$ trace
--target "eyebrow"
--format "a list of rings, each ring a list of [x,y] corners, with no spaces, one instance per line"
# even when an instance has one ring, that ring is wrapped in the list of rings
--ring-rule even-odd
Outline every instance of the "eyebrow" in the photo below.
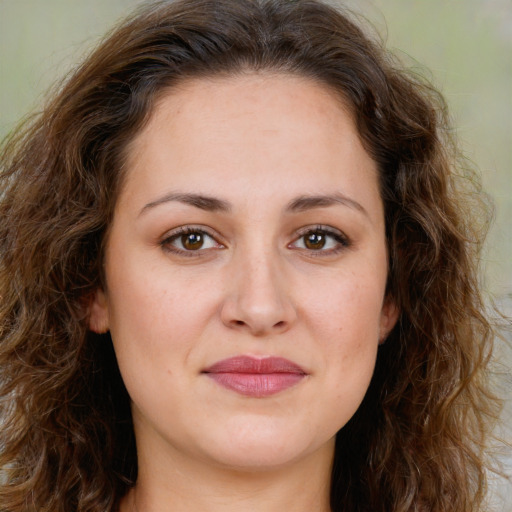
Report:
[[[219,212],[229,212],[231,209],[231,205],[226,201],[217,198],[191,193],[169,193],[145,205],[139,214],[140,215],[149,210],[157,206],[174,201],[183,203],[206,211]]]
[[[358,202],[340,193],[333,194],[308,196],[301,196],[291,201],[288,205],[285,211],[292,212],[301,212],[317,208],[329,207],[335,204],[341,204],[349,207],[362,213],[366,216],[369,217],[368,213],[362,205]]]
[[[213,197],[190,193],[169,193],[145,205],[139,213],[141,215],[148,210],[163,204],[174,201],[183,203],[206,211],[217,212],[230,212],[232,208],[230,203],[224,200]],[[289,202],[285,209],[286,212],[302,212],[318,208],[328,207],[337,204],[342,204],[362,213],[368,217],[368,213],[360,203],[340,193],[320,195],[314,195],[310,196],[306,195],[300,196]]]

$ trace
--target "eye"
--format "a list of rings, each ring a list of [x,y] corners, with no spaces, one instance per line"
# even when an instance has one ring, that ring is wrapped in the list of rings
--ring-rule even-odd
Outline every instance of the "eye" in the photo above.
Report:
[[[316,252],[333,254],[349,246],[350,244],[346,236],[340,231],[333,229],[335,228],[319,227],[307,228],[305,230],[301,230],[300,236],[290,245],[292,248]]]
[[[177,253],[192,253],[217,248],[223,248],[224,246],[218,242],[215,238],[203,229],[192,227],[181,227],[168,234],[161,244],[166,250]]]

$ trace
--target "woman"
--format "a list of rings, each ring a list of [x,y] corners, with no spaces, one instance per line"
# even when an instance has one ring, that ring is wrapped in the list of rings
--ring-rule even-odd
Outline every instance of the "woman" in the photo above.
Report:
[[[444,103],[434,90],[404,72],[344,14],[318,1],[185,0],[149,5],[113,32],[73,75],[37,121],[5,146],[2,169],[0,294],[2,393],[1,466],[5,475],[0,494],[0,509],[8,511],[131,511],[182,510],[453,511],[478,510],[484,494],[484,442],[494,409],[485,378],[493,331],[484,314],[475,274],[481,237],[467,179],[458,175],[455,147],[448,134]]]

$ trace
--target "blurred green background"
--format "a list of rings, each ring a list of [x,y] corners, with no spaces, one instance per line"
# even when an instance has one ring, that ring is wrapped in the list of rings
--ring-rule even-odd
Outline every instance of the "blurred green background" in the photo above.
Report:
[[[512,314],[512,0],[345,0],[345,5],[363,14],[384,37],[389,48],[393,50],[407,63],[427,75],[447,98],[458,134],[466,154],[481,171],[485,189],[493,196],[496,204],[496,220],[487,244],[485,283],[486,288],[508,314]],[[68,72],[99,40],[106,30],[144,1],[138,0],[0,0],[0,139],[8,134],[22,117],[37,110],[48,87]],[[505,496],[503,504],[494,506],[493,511],[508,512],[512,494],[510,484],[501,491]],[[512,469],[512,457],[507,462]]]

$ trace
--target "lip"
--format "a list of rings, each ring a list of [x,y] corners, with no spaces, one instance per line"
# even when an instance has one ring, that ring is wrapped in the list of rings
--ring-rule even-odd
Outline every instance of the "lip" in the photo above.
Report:
[[[299,365],[287,359],[279,357],[271,357],[257,358],[250,356],[238,356],[219,361],[201,372],[223,387],[245,396],[261,398],[279,393],[297,384],[308,375]]]

